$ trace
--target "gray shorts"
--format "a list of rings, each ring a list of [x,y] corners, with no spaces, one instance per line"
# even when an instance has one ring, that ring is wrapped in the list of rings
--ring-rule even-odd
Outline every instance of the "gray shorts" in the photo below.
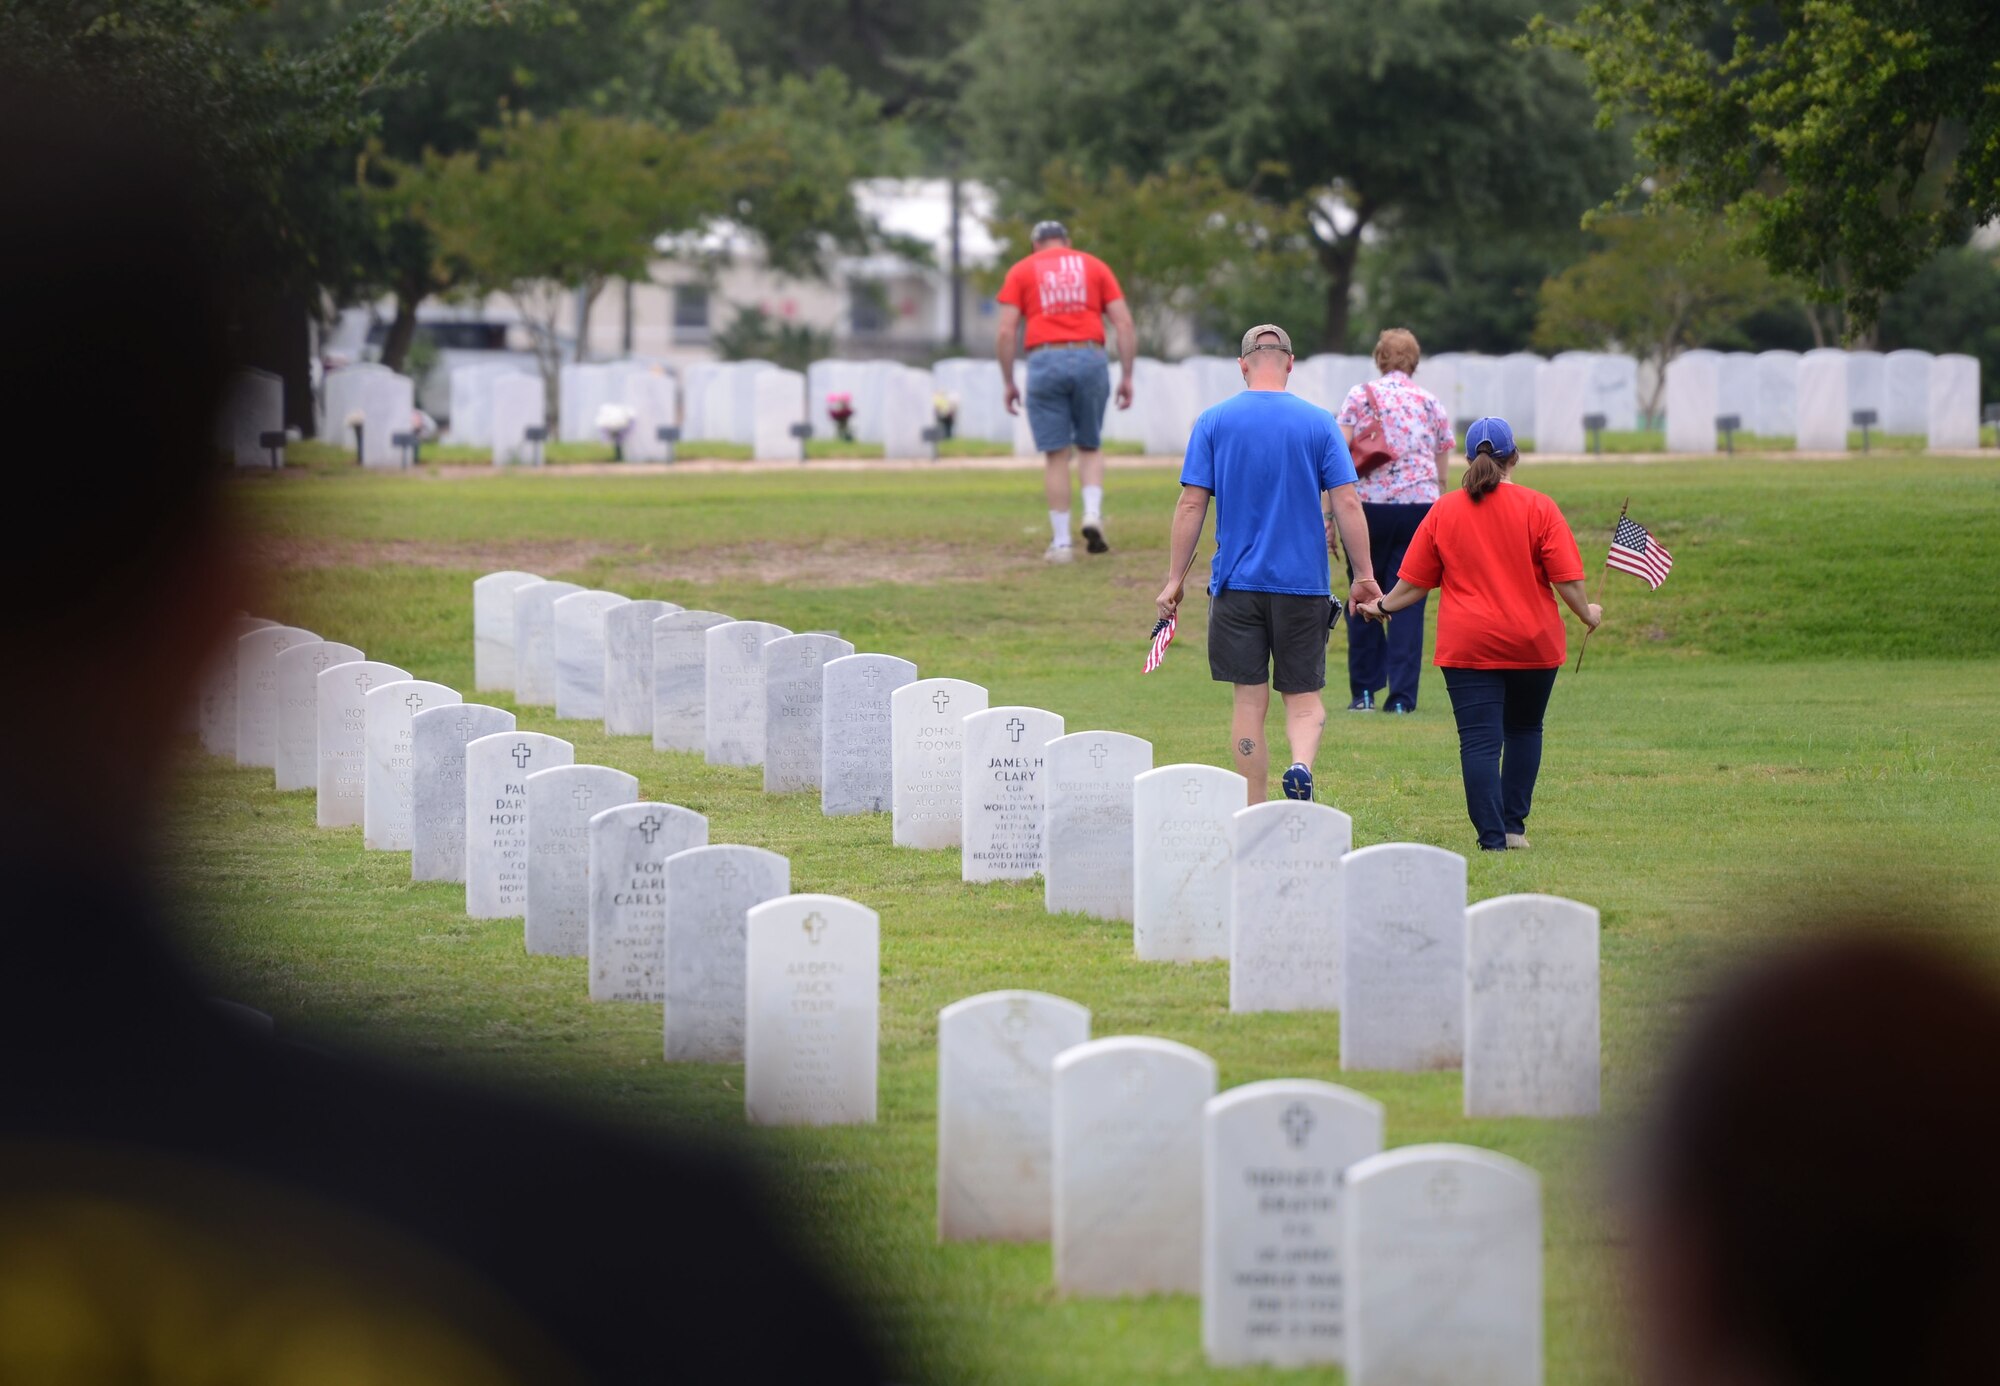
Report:
[[[1029,353],[1027,360],[1026,410],[1037,451],[1054,452],[1073,446],[1087,451],[1100,449],[1103,422],[1111,390],[1106,353],[1101,346],[1044,348]]]
[[[1226,589],[1211,596],[1208,639],[1212,679],[1242,686],[1269,683],[1281,694],[1311,692],[1325,687],[1326,655],[1332,609],[1332,597]]]

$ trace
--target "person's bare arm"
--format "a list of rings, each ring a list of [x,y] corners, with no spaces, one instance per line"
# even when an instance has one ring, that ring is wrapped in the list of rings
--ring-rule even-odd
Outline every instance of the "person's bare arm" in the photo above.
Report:
[[[1353,573],[1349,593],[1349,602],[1357,604],[1378,600],[1382,595],[1374,573],[1365,515],[1352,483],[1324,492],[1325,513],[1331,517],[1346,551]]]
[[[1585,582],[1580,579],[1572,582],[1551,583],[1553,588],[1565,603],[1589,629],[1593,630],[1601,624],[1602,616],[1601,606],[1588,601]]]
[[[1119,409],[1128,409],[1132,403],[1134,362],[1136,358],[1136,330],[1129,305],[1121,298],[1105,306],[1105,315],[1117,333],[1121,377],[1115,396]]]
[[[1385,596],[1374,602],[1354,604],[1354,612],[1369,620],[1384,621],[1388,614],[1421,600],[1431,589],[1399,577],[1395,587]]]
[[[1438,450],[1435,456],[1436,478],[1441,497],[1447,489],[1448,480],[1449,462],[1452,450],[1448,446]]]
[[[1159,616],[1163,619],[1174,616],[1183,596],[1184,574],[1188,567],[1206,520],[1212,492],[1206,488],[1185,484],[1171,520],[1169,563],[1166,581],[1156,601]]]
[[[1351,448],[1356,431],[1356,427],[1341,422],[1338,426],[1345,442]]]
[[[1019,413],[1019,394],[1015,381],[1016,344],[1021,314],[1018,306],[1003,303],[999,306],[996,342],[996,356],[1003,381],[1003,397],[1008,413]]]

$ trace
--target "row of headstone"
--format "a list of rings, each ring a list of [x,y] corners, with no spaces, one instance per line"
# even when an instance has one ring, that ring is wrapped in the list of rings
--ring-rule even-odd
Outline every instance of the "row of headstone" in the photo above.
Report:
[[[1538,1178],[1514,1160],[1462,1146],[1413,1146],[1385,1154],[1382,1105],[1336,1085],[1301,1079],[1252,1083],[1217,1096],[1216,1065],[1203,1053],[1170,1041],[1139,1036],[1091,1040],[1089,1010],[1066,999],[1034,991],[998,991],[964,999],[939,1012],[937,1223],[941,1240],[1051,1241],[1057,1290],[1092,1298],[1181,1292],[1201,1295],[1203,1350],[1216,1365],[1347,1365],[1351,1380],[1541,1382],[1541,1226]]]
[[[263,441],[268,436],[285,432],[283,378],[267,371],[248,369],[236,373],[229,381],[223,403],[216,417],[214,443],[217,450],[229,456],[236,467],[270,466],[273,454]]]
[[[1681,354],[1666,368],[1664,393],[1668,452],[1716,453],[1723,419],[1734,419],[1734,427],[1765,436],[1790,436],[1800,451],[1847,451],[1850,432],[1865,426],[1879,434],[1923,437],[1933,450],[1975,448],[1979,439],[1980,366],[1976,357],[1903,350],[1886,353],[1825,349],[1806,352],[1720,353],[1698,349]]]
[[[377,363],[358,363],[327,373],[322,387],[321,438],[347,448],[359,447],[362,465],[373,468],[395,468],[404,464],[404,452],[393,439],[412,430],[415,413],[414,383],[409,379]]]

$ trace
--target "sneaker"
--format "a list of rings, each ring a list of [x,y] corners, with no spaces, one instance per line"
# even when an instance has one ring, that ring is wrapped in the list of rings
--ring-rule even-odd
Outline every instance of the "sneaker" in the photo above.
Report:
[[[1304,763],[1295,763],[1283,773],[1282,782],[1285,797],[1292,800],[1311,801],[1313,797],[1313,778],[1311,770]]]
[[[1392,698],[1383,709],[1387,713],[1399,715],[1411,715],[1415,709],[1406,700]]]
[[[1092,554],[1100,554],[1108,552],[1109,546],[1104,536],[1104,525],[1101,517],[1091,517],[1085,519],[1081,527],[1081,533],[1086,542],[1088,552]]]
[[[1066,564],[1073,561],[1073,550],[1071,545],[1051,543],[1044,553],[1045,561],[1058,564]]]
[[[1524,834],[1510,832],[1506,834],[1506,847],[1511,850],[1526,850],[1531,848],[1531,844]]]
[[[1370,711],[1375,709],[1374,693],[1370,691],[1356,696],[1348,706],[1347,711]]]

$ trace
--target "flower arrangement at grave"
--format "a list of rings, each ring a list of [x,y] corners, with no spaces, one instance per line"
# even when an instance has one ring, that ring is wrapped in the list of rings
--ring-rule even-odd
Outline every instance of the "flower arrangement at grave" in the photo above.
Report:
[[[852,442],[851,421],[854,415],[851,394],[847,392],[831,392],[827,397],[827,412],[834,425],[838,439],[844,442]]]
[[[933,397],[933,409],[941,437],[947,439],[954,437],[955,420],[959,405],[959,398],[956,393],[948,391],[937,391]]]
[[[364,411],[360,408],[350,409],[345,418],[345,425],[353,435],[355,442],[355,458],[357,466],[364,465],[364,437],[366,418]]]
[[[623,462],[623,442],[634,421],[633,412],[623,404],[605,403],[599,407],[595,419],[595,426],[612,444],[614,452],[614,461]]]

